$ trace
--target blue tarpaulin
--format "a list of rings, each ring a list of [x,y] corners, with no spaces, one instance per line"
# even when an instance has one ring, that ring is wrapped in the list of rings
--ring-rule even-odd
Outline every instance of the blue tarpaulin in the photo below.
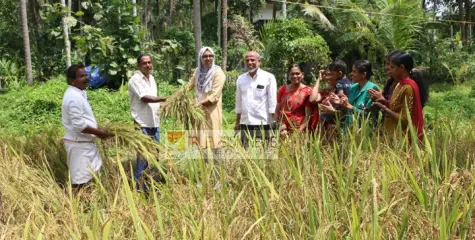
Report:
[[[108,81],[108,77],[107,74],[102,74],[101,76],[101,70],[103,70],[103,66],[87,66],[85,69],[88,76],[88,83],[90,87],[94,88],[98,88],[104,85]]]

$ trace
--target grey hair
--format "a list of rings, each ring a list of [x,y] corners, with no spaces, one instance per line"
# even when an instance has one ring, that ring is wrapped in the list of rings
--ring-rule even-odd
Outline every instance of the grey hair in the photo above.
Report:
[[[255,51],[250,51],[246,53],[246,57],[249,53],[254,53],[256,57],[260,62],[261,58],[261,57],[259,53]]]

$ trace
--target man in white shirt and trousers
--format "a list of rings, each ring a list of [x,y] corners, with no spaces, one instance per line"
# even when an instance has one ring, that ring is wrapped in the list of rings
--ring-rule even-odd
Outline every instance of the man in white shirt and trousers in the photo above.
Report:
[[[241,142],[245,148],[248,148],[249,138],[263,138],[268,141],[270,138],[271,126],[274,121],[274,115],[277,103],[277,83],[274,75],[259,68],[260,66],[260,56],[257,52],[251,51],[246,54],[245,61],[248,72],[239,76],[236,83],[236,120],[235,131],[241,131]],[[264,131],[264,136],[261,135]]]
[[[63,139],[67,155],[67,161],[72,187],[76,193],[93,178],[93,174],[99,171],[102,165],[102,159],[96,146],[93,140],[97,137],[104,139],[111,136],[106,130],[99,128],[90,105],[88,102],[85,90],[88,85],[87,76],[84,64],[73,64],[67,69],[66,74],[68,85],[69,85],[64,95],[62,105],[62,123],[66,131],[66,133]]]
[[[160,124],[158,112],[160,107],[160,102],[166,101],[166,97],[157,97],[157,86],[154,78],[151,74],[153,69],[151,57],[144,53],[137,58],[137,62],[139,70],[135,72],[128,82],[128,91],[130,102],[131,114],[134,120],[135,124],[139,126],[143,134],[149,136],[155,141],[160,142]],[[148,166],[147,160],[138,154],[134,175],[136,183],[141,183],[143,172]],[[142,184],[138,184],[138,190],[146,190],[146,187]]]

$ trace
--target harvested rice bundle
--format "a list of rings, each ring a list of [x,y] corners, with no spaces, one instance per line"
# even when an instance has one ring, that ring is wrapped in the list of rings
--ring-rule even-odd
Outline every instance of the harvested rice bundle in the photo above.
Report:
[[[110,132],[114,134],[114,137],[106,141],[106,145],[109,143],[116,144],[123,147],[127,148],[132,149],[141,154],[144,158],[149,159],[156,159],[157,153],[157,149],[160,153],[161,157],[160,158],[165,162],[159,163],[164,167],[173,174],[176,180],[181,183],[186,183],[186,178],[180,175],[178,170],[175,164],[172,159],[169,155],[170,150],[162,145],[158,144],[149,137],[145,135],[141,132],[135,129],[133,125],[128,125],[112,123],[107,123],[102,126]]]
[[[185,129],[194,130],[198,128],[205,120],[203,109],[195,106],[195,100],[193,94],[189,91],[186,90],[186,87],[183,87],[168,98],[166,102],[162,106],[160,112],[161,116],[166,117],[174,117],[178,121],[184,124]]]
[[[106,145],[112,144],[116,144],[133,150],[139,153],[145,157],[145,158],[150,159],[156,156],[157,151],[157,145],[150,137],[145,135],[141,132],[135,129],[133,125],[128,125],[113,123],[105,123],[102,127],[112,133],[114,136],[106,141]]]

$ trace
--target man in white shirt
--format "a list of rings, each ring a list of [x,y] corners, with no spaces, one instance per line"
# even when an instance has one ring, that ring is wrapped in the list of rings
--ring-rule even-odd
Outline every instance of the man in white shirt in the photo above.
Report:
[[[159,117],[158,113],[160,105],[160,102],[164,102],[167,98],[163,97],[157,97],[157,86],[154,78],[151,74],[153,69],[151,57],[147,54],[138,56],[137,61],[139,70],[135,72],[133,76],[130,79],[128,85],[128,92],[130,100],[131,114],[134,119],[134,121],[145,135],[152,137],[152,139],[158,142],[160,141]],[[137,158],[137,162],[134,175],[137,182],[140,181],[143,171],[147,168],[148,164],[146,160],[138,154]],[[146,189],[142,184],[139,184],[139,188],[142,190]]]
[[[72,185],[76,192],[93,178],[92,172],[98,172],[102,165],[102,159],[96,146],[93,141],[97,137],[104,139],[111,135],[103,129],[99,128],[84,90],[88,87],[86,70],[84,64],[73,64],[66,70],[66,75],[69,86],[65,92],[62,104],[62,123],[66,131],[66,133],[63,139],[67,155],[67,163],[69,170]]]
[[[274,75],[259,68],[260,64],[260,57],[257,52],[251,51],[246,54],[245,59],[248,72],[239,76],[236,83],[236,120],[235,131],[241,131],[241,142],[246,149],[248,146],[249,137],[253,137],[262,138],[262,130],[265,134],[265,139],[269,140],[271,128],[273,122],[275,109],[277,104],[277,84]]]

